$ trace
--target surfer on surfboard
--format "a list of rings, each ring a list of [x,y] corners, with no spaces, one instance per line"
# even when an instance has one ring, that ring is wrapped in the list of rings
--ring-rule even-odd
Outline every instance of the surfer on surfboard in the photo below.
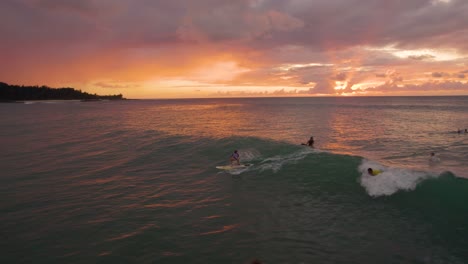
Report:
[[[379,170],[374,169],[370,168],[368,168],[368,171],[367,169],[369,175],[374,176],[375,176],[381,173],[381,171]]]
[[[235,150],[230,157],[230,162],[232,166],[233,162],[236,162],[238,166],[239,164],[240,166],[240,156],[237,150]]]
[[[314,139],[312,135],[309,140],[308,139],[307,143],[303,143],[300,145],[306,145],[313,148],[314,146]]]
[[[440,162],[440,158],[437,156],[436,155],[434,152],[431,152],[429,161],[433,163],[435,163]]]

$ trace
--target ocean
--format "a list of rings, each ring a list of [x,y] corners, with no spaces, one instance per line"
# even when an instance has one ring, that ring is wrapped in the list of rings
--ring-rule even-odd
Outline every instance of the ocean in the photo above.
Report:
[[[341,263],[468,263],[468,133],[463,132],[468,126],[468,97],[447,97],[247,98],[144,100],[103,101],[99,102],[59,101],[29,102],[22,104],[0,104],[0,201],[1,263],[253,263]],[[215,166],[227,165],[233,150],[239,150],[241,162],[252,166],[229,171],[219,170]],[[377,177],[366,174],[369,167],[383,171]],[[303,145],[311,136],[315,139],[314,149]],[[432,151],[437,159],[429,158]]]

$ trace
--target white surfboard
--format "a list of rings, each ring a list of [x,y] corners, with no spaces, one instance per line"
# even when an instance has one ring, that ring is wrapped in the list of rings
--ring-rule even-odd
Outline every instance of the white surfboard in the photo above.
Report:
[[[230,165],[220,166],[216,166],[217,169],[224,170],[232,170],[245,168],[251,166],[251,164],[242,164],[238,165]]]

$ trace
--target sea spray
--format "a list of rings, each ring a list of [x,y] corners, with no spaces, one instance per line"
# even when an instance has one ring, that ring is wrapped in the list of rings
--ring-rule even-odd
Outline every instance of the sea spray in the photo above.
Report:
[[[437,177],[438,175],[429,172],[415,171],[408,169],[385,166],[376,162],[364,159],[358,169],[361,174],[360,179],[360,183],[366,190],[368,194],[375,197],[384,195],[386,196],[391,195],[400,190],[407,191],[415,189],[418,184],[426,179]],[[372,176],[367,173],[368,168],[376,169],[382,172],[376,176]]]

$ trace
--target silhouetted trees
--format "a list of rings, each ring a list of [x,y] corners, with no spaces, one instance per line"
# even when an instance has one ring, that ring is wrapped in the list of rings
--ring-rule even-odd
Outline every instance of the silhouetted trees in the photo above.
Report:
[[[52,88],[45,86],[26,86],[10,85],[6,83],[0,82],[0,101],[7,101],[30,100],[98,100],[103,99],[116,100],[120,100],[125,99],[122,94],[114,95],[108,95],[102,96],[95,94],[91,94],[73,89],[74,88]]]

